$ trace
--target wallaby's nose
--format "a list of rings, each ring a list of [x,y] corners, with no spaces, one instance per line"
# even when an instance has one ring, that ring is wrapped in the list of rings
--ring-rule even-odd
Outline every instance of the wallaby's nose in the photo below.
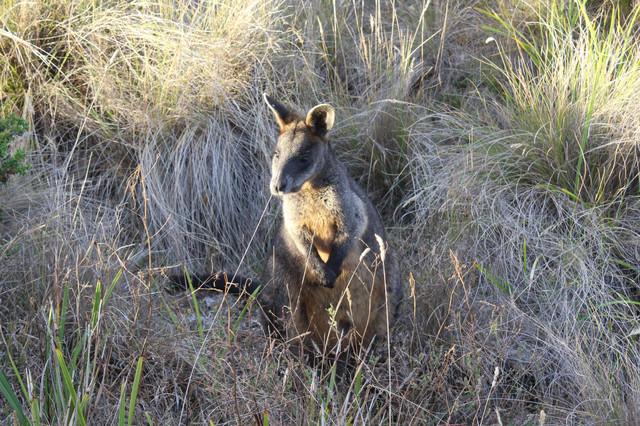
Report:
[[[292,187],[291,179],[287,176],[281,176],[272,180],[271,185],[271,191],[273,195],[282,195],[290,192]]]
[[[270,187],[271,187],[271,191],[273,195],[280,195],[287,191],[287,180],[285,179],[281,179],[277,178],[273,180],[272,181]]]

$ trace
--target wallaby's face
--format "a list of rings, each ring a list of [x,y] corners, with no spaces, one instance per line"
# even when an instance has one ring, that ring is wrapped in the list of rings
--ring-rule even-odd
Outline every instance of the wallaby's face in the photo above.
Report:
[[[272,159],[272,172],[270,186],[271,194],[279,196],[298,192],[306,182],[317,176],[324,166],[326,155],[329,148],[326,133],[332,128],[334,120],[334,110],[330,105],[322,104],[311,109],[305,119],[301,119],[298,115],[279,102],[265,95],[265,100],[272,111],[280,128],[280,132]]]

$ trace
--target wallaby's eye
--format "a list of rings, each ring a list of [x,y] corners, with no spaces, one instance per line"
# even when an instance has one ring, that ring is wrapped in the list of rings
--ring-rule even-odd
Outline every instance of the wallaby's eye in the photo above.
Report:
[[[273,155],[273,158],[277,159],[278,157],[279,159],[280,153],[280,152],[276,150]]]
[[[304,154],[300,156],[298,161],[303,165],[307,166],[310,162],[311,164],[311,159],[310,155],[306,154]]]

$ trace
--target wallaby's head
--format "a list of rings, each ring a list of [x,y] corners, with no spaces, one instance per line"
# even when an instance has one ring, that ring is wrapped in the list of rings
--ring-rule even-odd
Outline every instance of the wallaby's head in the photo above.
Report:
[[[263,98],[273,113],[280,130],[279,135],[272,159],[272,172],[270,188],[273,195],[282,195],[299,191],[304,183],[312,179],[321,171],[324,166],[329,148],[327,133],[333,126],[335,114],[334,108],[327,104],[321,104],[314,107],[302,118],[289,108],[265,94]]]

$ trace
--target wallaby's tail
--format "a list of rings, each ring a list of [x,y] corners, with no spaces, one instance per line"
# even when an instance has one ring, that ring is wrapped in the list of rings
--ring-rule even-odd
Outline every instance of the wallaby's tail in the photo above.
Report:
[[[194,289],[213,289],[222,291],[226,293],[242,295],[251,295],[261,286],[248,278],[237,275],[235,277],[225,272],[217,272],[212,274],[191,274],[187,277],[184,273],[170,275],[169,278],[171,282],[176,289],[189,289],[189,278]]]

